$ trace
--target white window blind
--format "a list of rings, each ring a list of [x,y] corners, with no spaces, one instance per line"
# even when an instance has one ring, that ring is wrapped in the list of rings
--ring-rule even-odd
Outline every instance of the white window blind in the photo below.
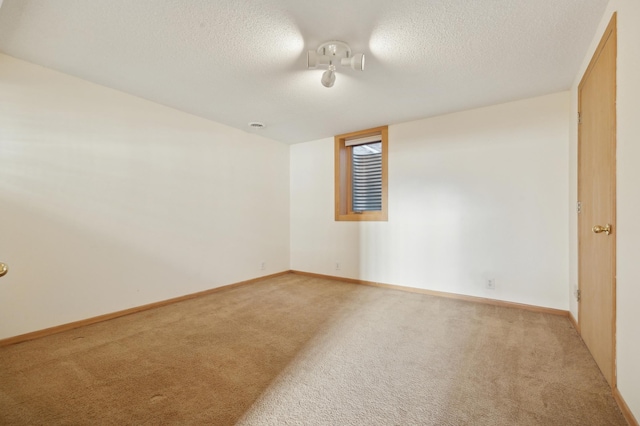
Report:
[[[370,140],[357,139],[350,141],[352,146],[352,208],[354,212],[375,211],[382,211],[382,144],[379,136],[373,138],[375,142],[370,142]]]

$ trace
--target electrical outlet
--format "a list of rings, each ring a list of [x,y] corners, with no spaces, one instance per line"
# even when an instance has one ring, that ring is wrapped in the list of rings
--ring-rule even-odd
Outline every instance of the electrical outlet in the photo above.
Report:
[[[491,290],[495,290],[495,279],[491,278],[486,280],[486,288]]]
[[[260,269],[263,270],[267,269],[266,268],[266,262],[264,261],[262,261],[260,265]]]
[[[335,265],[335,269],[339,271],[341,268],[341,266],[339,262],[336,262]]]

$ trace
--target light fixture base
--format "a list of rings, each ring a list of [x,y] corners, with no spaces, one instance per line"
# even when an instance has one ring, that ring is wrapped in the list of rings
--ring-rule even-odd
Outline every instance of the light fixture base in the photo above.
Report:
[[[336,40],[323,43],[318,47],[317,52],[319,55],[334,56],[338,58],[351,58],[351,50],[348,44],[344,42]]]

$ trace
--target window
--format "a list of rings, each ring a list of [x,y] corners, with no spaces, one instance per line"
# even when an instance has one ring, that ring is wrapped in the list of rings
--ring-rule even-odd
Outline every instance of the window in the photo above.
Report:
[[[388,130],[386,126],[352,133],[335,136],[335,221],[387,221],[387,138]]]

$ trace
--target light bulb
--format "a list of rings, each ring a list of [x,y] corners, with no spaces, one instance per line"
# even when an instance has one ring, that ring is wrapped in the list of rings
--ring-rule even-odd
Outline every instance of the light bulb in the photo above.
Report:
[[[329,88],[333,86],[335,82],[336,77],[335,75],[335,71],[334,71],[330,69],[324,72],[321,79],[321,82],[323,86]]]
[[[342,58],[341,61],[341,65],[345,66],[349,66],[353,69],[359,71],[363,71],[364,69],[365,63],[365,59],[364,54],[357,54],[349,58]]]
[[[363,71],[365,66],[365,58],[364,54],[355,54],[351,59],[351,65],[352,69],[359,71]]]

